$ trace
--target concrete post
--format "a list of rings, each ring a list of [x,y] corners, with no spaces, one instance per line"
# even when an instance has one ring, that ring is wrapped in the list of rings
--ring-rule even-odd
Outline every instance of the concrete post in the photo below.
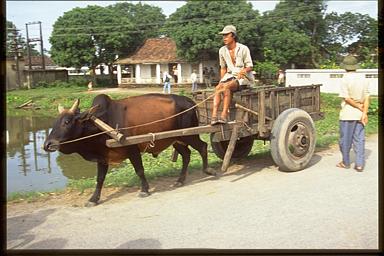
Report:
[[[122,73],[121,66],[119,63],[117,66],[117,77],[118,85],[120,85],[122,81]]]
[[[161,79],[160,68],[160,64],[156,64],[156,83],[159,84],[161,83]]]
[[[182,83],[182,75],[181,64],[179,63],[177,64],[178,76],[178,83]]]
[[[136,83],[141,83],[141,72],[140,68],[141,68],[140,64],[136,64]]]

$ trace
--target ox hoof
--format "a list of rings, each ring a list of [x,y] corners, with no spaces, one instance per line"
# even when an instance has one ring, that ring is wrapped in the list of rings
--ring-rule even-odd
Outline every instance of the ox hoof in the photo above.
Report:
[[[85,202],[85,207],[93,207],[97,205],[97,203],[89,201],[86,203]]]
[[[149,192],[145,192],[141,191],[140,193],[139,191],[138,197],[143,198],[150,196],[150,193]]]
[[[208,169],[202,171],[208,175],[215,176],[217,175],[216,170],[212,168],[208,168]]]
[[[182,182],[177,181],[177,183],[176,181],[173,185],[173,187],[180,187],[184,185]]]

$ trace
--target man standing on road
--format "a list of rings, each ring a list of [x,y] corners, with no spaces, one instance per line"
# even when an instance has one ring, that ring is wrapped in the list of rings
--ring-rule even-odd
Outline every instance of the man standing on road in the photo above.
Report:
[[[342,155],[342,161],[336,165],[337,167],[344,168],[350,168],[350,156],[349,156],[352,145],[354,146],[354,150],[356,154],[355,170],[360,172],[363,171],[365,160],[365,126],[368,122],[369,92],[368,90],[369,86],[369,82],[365,79],[357,75],[356,70],[358,67],[356,58],[350,55],[345,57],[343,61],[342,66],[347,72],[341,81],[339,98],[340,96],[342,99],[341,108],[339,118],[339,123],[340,139],[339,144]]]
[[[233,92],[240,91],[249,85],[253,84],[254,78],[253,80],[252,69],[253,65],[249,48],[242,44],[237,42],[237,34],[235,26],[231,25],[227,25],[220,33],[223,37],[224,46],[220,48],[219,52],[220,66],[220,80],[215,89],[215,94],[213,102],[213,108],[211,121],[211,125],[222,124],[226,123],[228,120],[228,112]],[[217,114],[221,100],[221,94],[223,94],[223,109],[219,120]]]

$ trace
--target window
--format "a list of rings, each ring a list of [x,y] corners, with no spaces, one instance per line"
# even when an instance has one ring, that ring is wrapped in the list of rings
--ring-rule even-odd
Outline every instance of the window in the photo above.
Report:
[[[310,74],[297,74],[297,78],[310,78]]]
[[[378,74],[367,74],[366,73],[365,78],[378,78]]]
[[[330,74],[330,78],[343,78],[343,74]]]
[[[152,64],[151,66],[150,64],[151,70],[151,77],[156,77],[156,67],[157,65],[156,64]]]

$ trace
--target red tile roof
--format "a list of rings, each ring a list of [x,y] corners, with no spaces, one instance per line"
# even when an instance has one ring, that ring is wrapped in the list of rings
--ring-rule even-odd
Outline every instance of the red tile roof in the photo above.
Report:
[[[126,58],[120,59],[115,63],[120,64],[130,64],[151,63],[162,63],[179,62],[183,61],[177,57],[176,50],[176,43],[172,39],[167,37],[162,38],[151,38],[146,40],[143,45],[136,50],[132,55]]]
[[[41,66],[42,64],[42,60],[41,56],[31,56],[31,60],[32,66]],[[46,66],[56,66],[56,64],[54,64],[51,58],[47,56],[44,56],[45,67]],[[25,66],[29,66],[29,60],[28,56],[24,56]]]

